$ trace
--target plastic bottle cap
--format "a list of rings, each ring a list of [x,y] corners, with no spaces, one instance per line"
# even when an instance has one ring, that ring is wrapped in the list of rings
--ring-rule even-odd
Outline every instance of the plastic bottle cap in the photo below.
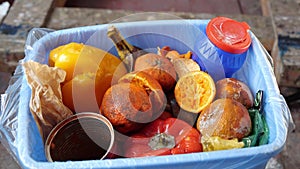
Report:
[[[221,49],[225,51],[230,53],[239,54],[245,52],[249,47],[251,43],[251,39],[250,35],[247,31],[251,28],[250,27],[246,22],[239,22],[229,18],[223,17],[216,17],[209,22],[206,28],[206,33],[211,42],[216,46]]]

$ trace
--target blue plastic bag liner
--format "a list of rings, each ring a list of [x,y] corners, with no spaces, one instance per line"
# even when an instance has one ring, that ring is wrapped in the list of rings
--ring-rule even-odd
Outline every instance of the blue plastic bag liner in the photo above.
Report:
[[[249,49],[247,57],[245,62],[240,70],[233,74],[234,77],[246,83],[249,87],[254,95],[259,90],[263,90],[265,95],[263,102],[265,116],[270,130],[269,143],[266,145],[248,148],[208,152],[161,156],[157,157],[127,158],[82,161],[50,162],[46,160],[43,142],[29,108],[29,103],[31,92],[24,75],[21,65],[18,66],[7,90],[1,97],[0,130],[0,136],[1,140],[15,157],[20,166],[24,168],[82,168],[173,168],[264,168],[270,158],[274,156],[280,152],[284,146],[289,129],[293,126],[293,122],[290,112],[284,99],[280,92],[273,72],[272,65],[269,61],[269,56],[254,34],[250,32],[253,41]],[[158,21],[144,21],[120,23],[113,23],[130,43],[146,50],[150,50],[154,51],[159,47],[168,46],[182,53],[192,50],[200,59],[202,68],[212,75],[215,81],[221,78],[225,77],[217,57],[207,56],[203,56],[195,51],[195,44],[200,43],[205,38],[202,31],[208,22],[208,20],[162,20]],[[109,24],[91,26],[67,29],[56,31],[47,29],[37,28],[30,31],[25,48],[25,58],[19,63],[33,60],[47,65],[49,52],[56,47],[72,42],[79,42],[94,46],[110,52],[115,55],[117,54],[113,44],[106,34]]]

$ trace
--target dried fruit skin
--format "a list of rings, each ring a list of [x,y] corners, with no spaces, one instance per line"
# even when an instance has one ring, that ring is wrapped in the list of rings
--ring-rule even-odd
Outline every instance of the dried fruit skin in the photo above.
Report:
[[[176,100],[181,108],[187,111],[194,113],[200,113],[203,109],[204,108],[212,102],[215,96],[216,91],[214,82],[210,75],[202,71],[194,71],[188,73],[179,79],[175,87],[174,93],[175,95]]]
[[[131,72],[126,74],[119,79],[117,83],[128,83],[136,85],[142,88],[146,91],[150,98],[153,112],[153,116],[151,121],[152,121],[158,117],[163,111],[166,105],[166,98],[163,90],[161,86],[158,81],[148,74],[142,71],[134,71],[136,72]]]
[[[200,71],[200,67],[196,62],[191,59],[185,58],[176,58],[178,59],[174,59],[173,62],[172,62],[177,73],[179,78],[192,71]]]
[[[202,152],[201,137],[201,133],[196,129],[191,126],[185,122],[179,119],[171,117],[165,119],[160,117],[154,121],[148,124],[143,128],[139,131],[133,134],[129,137],[125,143],[125,157],[136,157],[155,156],[180,154],[196,152]]]
[[[143,123],[150,119],[151,119],[152,115],[151,106],[150,100],[148,95],[144,89],[138,86],[132,84],[126,83],[120,83],[113,86],[107,90],[103,98],[101,109],[101,113],[110,120],[115,129],[122,133],[127,133],[138,129],[143,126]]]
[[[216,97],[217,99],[222,98],[230,98],[235,100],[241,103],[247,108],[248,108],[252,107],[253,103],[253,96],[249,88],[246,84],[239,80],[234,78],[226,78],[219,80],[216,84],[217,94],[216,92]]]
[[[176,80],[176,72],[172,63],[166,58],[162,56],[152,53],[148,53],[137,58],[135,64],[134,70],[137,71],[143,71],[147,73],[156,79],[160,84],[164,90],[164,91],[168,91],[174,87]]]
[[[199,117],[197,121],[197,129],[205,136],[218,136],[224,139],[229,139],[238,138],[239,140],[246,136],[250,134],[251,128],[252,126],[250,117],[247,109],[240,103],[232,99],[217,99],[203,110]]]

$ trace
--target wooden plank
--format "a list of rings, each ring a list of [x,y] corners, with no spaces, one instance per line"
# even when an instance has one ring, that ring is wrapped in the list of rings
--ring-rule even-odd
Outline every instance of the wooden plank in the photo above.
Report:
[[[283,63],[283,71],[284,69],[281,79],[282,79],[280,83],[281,86],[292,87],[296,87],[300,88],[300,38],[280,37],[279,41],[279,45],[281,50],[281,56]]]
[[[260,2],[261,6],[262,14],[264,16],[271,16],[272,14],[271,6],[269,0],[260,0],[261,4]]]
[[[0,53],[1,71],[12,72],[20,59],[24,58],[24,46],[27,35],[30,29],[34,27],[42,27],[46,21],[48,15],[53,8],[53,1],[33,0],[29,0],[25,1],[21,0],[14,0],[14,1],[7,15],[0,26]]]
[[[300,16],[300,1],[298,0],[270,0],[271,11],[272,11],[274,16],[276,17],[277,16]]]
[[[191,11],[187,11],[187,12],[198,13],[207,13],[219,15],[230,14],[234,14],[238,15],[242,14],[239,6],[237,2],[237,0],[226,0],[226,2],[221,0],[191,0],[190,2],[191,7]]]
[[[81,1],[83,0],[69,0],[66,4],[67,7],[95,8],[109,9],[116,10],[129,10],[134,11],[157,12],[161,11],[168,12],[181,12],[204,13],[227,14],[241,14],[237,0],[226,0],[226,4],[221,0],[163,0],[165,1],[157,0],[125,0],[103,0],[99,1],[89,0]]]
[[[59,30],[60,29],[70,28],[74,27],[85,26],[108,23],[117,19],[134,13],[134,12],[119,10],[106,10],[102,9],[82,8],[68,8],[66,7],[64,8],[56,7],[53,12],[45,26],[48,28]]]
[[[28,25],[32,27],[39,27],[43,25],[47,16],[49,11],[51,10],[53,1],[33,0],[26,0],[28,1],[20,0],[14,0],[14,2],[8,14],[3,22],[3,24],[11,26]]]
[[[64,7],[66,4],[67,0],[55,0],[54,2],[54,6],[57,7]]]
[[[280,86],[300,88],[300,18],[299,1],[289,0],[277,0],[275,1],[271,1],[271,9],[273,13],[275,26],[278,36],[278,44],[280,52],[280,57],[282,61],[283,67],[283,72],[281,77]]]
[[[252,15],[257,15],[262,16],[262,11],[261,7],[260,0],[239,0],[236,2],[238,2],[241,9],[241,13],[243,14]]]
[[[284,71],[282,75],[281,81],[279,85],[285,87],[290,87],[299,88],[300,86],[300,67],[298,66],[292,66],[284,65]]]
[[[11,6],[9,2],[2,2],[4,3],[0,2],[0,23],[1,25],[2,21],[6,16],[9,10],[10,6]]]
[[[278,35],[282,37],[297,38],[299,38],[300,40],[300,13],[299,16],[295,16],[279,15],[278,17],[278,15],[274,17],[274,21],[277,29]]]

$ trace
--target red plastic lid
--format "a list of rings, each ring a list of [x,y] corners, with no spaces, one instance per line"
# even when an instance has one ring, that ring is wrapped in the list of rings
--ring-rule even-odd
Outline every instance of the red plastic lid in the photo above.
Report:
[[[211,42],[219,48],[227,52],[237,54],[245,52],[249,47],[251,43],[251,39],[250,35],[247,31],[251,28],[250,27],[246,22],[239,22],[229,18],[223,17],[216,17],[209,22],[206,28],[206,33]]]

